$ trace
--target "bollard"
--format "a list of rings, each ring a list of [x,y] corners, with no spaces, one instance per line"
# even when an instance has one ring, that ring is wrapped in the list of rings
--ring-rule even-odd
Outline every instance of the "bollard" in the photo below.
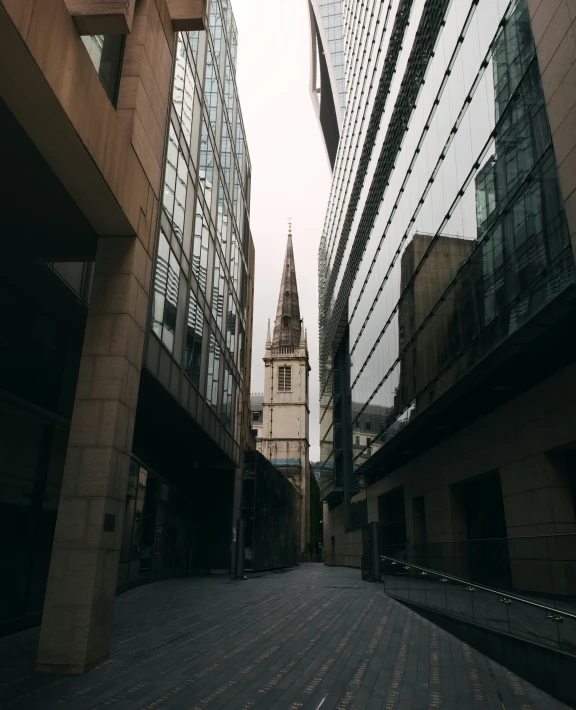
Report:
[[[371,559],[372,575],[372,581],[381,581],[381,568],[380,549],[379,526],[376,522],[370,524]]]
[[[234,579],[245,579],[244,569],[245,571],[245,531],[246,521],[242,519],[238,519],[237,522],[236,537],[235,560]]]

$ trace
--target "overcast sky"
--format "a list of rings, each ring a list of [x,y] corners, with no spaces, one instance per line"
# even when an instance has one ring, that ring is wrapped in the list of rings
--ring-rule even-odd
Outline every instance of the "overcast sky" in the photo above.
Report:
[[[288,218],[292,217],[295,260],[301,312],[307,329],[312,371],[310,375],[310,460],[319,460],[318,387],[317,255],[324,219],[330,182],[330,171],[321,133],[309,93],[310,77],[310,45],[307,0],[232,0],[239,36],[237,80],[252,168],[251,225],[256,253],[255,297],[252,377],[251,392],[263,392],[264,384],[263,358],[268,317],[274,321],[278,299],[283,261],[286,247]]]

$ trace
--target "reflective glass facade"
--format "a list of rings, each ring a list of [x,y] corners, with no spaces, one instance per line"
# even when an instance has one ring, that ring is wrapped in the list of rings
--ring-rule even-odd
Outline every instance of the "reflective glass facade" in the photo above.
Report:
[[[208,406],[227,432],[229,442],[239,443],[239,424],[236,414],[240,408],[246,332],[249,242],[249,206],[251,171],[235,79],[237,32],[229,0],[214,0],[210,3],[208,32],[179,33],[163,184],[162,207],[154,277],[150,327],[152,335],[170,357],[170,361],[186,379],[178,395],[184,407],[189,408],[189,384]],[[150,344],[154,353],[147,363],[156,375],[161,369],[156,345]],[[198,415],[195,398],[193,416]]]
[[[348,106],[338,152],[319,257],[321,357],[321,447],[324,482],[344,489],[342,472],[356,470],[362,475],[366,463],[482,362],[512,343],[521,347],[523,330],[575,282],[575,267],[557,175],[557,169],[526,0],[486,0],[458,2],[443,0],[392,0],[345,4],[344,17],[348,88]]]
[[[117,585],[119,589],[168,576],[177,576],[189,573],[191,564],[192,528],[191,502],[187,496],[136,460],[131,459],[125,506],[125,513]]]
[[[311,25],[311,95],[323,134],[331,166],[334,167],[340,132],[347,103],[346,86],[344,42],[344,17],[342,0],[309,0],[309,8]]]
[[[0,441],[0,579],[0,631],[10,630],[10,622],[18,621],[15,627],[37,622],[43,606],[59,498],[68,433],[66,426],[39,414],[35,414],[0,402],[0,424],[2,428],[2,437]]]
[[[321,18],[320,24],[327,42],[327,48],[329,52],[331,64],[336,85],[337,99],[344,114],[346,105],[346,91],[345,68],[343,13],[343,4],[342,0],[318,0],[318,6]]]

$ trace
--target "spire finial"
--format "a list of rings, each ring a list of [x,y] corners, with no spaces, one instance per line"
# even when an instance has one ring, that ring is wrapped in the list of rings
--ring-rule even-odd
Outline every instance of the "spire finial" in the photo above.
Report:
[[[271,347],[271,338],[270,323],[270,319],[268,319],[267,339],[266,340],[266,348]]]
[[[288,219],[288,235],[291,236],[292,234],[292,219],[290,216]]]

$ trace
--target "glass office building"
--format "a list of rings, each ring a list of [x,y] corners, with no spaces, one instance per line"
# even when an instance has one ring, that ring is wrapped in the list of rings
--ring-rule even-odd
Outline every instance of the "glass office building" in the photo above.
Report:
[[[321,438],[323,495],[332,512],[342,505],[342,540],[353,527],[350,514],[358,500],[369,500],[363,523],[378,519],[377,505],[370,506],[371,488],[396,471],[406,472],[399,484],[409,488],[410,465],[447,437],[557,368],[553,337],[570,308],[576,281],[575,265],[549,117],[527,0],[489,0],[453,2],[446,0],[370,0],[365,3],[343,2],[347,102],[319,255],[320,296]]]
[[[130,583],[134,580],[196,570],[228,569],[235,469],[240,468],[249,430],[249,386],[253,261],[254,257],[249,222],[251,167],[236,83],[237,31],[230,0],[214,0],[210,3],[207,32],[179,33],[177,39],[157,245],[150,304],[149,330],[139,402],[143,416],[137,416],[133,459],[127,500],[120,582]],[[159,521],[147,527],[157,536],[160,529],[162,540],[150,539],[140,517]],[[170,452],[166,452],[166,441],[157,435],[167,429]],[[162,549],[162,565],[150,550]],[[144,538],[145,545],[133,541]]]
[[[146,362],[148,367],[205,429],[215,428],[216,442],[232,460],[239,461],[241,445],[237,410],[243,411],[242,385],[246,363],[246,344],[250,245],[249,210],[251,170],[235,79],[237,44],[237,29],[228,0],[212,2],[207,33],[180,33],[178,37],[166,158],[151,311],[150,332]]]

